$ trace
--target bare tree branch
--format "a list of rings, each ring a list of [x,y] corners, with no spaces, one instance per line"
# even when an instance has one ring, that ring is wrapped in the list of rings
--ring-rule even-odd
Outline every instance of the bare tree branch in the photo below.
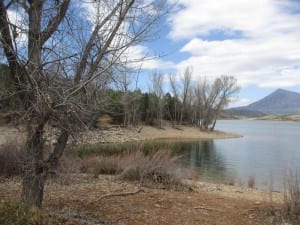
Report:
[[[48,25],[41,34],[41,45],[43,45],[51,36],[57,29],[57,28],[61,22],[65,17],[66,12],[69,6],[70,0],[65,0],[61,3],[60,3],[56,6],[57,10],[57,13],[55,17],[50,21],[49,21]]]

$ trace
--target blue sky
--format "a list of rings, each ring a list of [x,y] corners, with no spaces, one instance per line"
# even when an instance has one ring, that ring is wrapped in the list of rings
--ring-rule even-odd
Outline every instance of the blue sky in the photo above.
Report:
[[[236,77],[241,88],[236,100],[231,106],[246,105],[261,98],[279,88],[300,92],[300,0],[225,0],[221,1],[211,0],[177,0],[178,4],[177,9],[166,17],[164,23],[160,23],[161,29],[161,34],[159,39],[144,46],[142,51],[148,51],[154,54],[160,53],[166,56],[144,63],[144,83],[152,70],[158,70],[166,74],[170,72],[180,75],[187,66],[193,66],[193,77],[196,81],[200,77],[213,78],[222,75],[231,75]],[[171,4],[176,0],[169,0]]]
[[[147,91],[151,73],[157,71],[163,74],[176,74],[179,78],[186,67],[193,67],[193,78],[196,82],[201,77],[213,79],[222,75],[230,75],[236,77],[241,88],[240,92],[235,100],[230,106],[237,106],[246,105],[260,99],[279,88],[300,92],[300,0],[224,0],[220,1],[214,0],[167,0],[170,4],[177,3],[175,9],[158,23],[160,34],[159,38],[153,41],[130,47],[127,55],[135,59],[140,59],[146,55],[151,56],[163,55],[164,56],[145,61],[141,64],[143,69],[140,77],[140,81],[143,91]],[[89,15],[95,14],[95,4],[81,3],[81,9]],[[9,16],[12,21],[18,20],[18,13],[9,10]],[[166,78],[165,86],[167,91],[168,83]],[[24,34],[20,39],[27,39]],[[93,19],[92,15],[86,19]],[[144,0],[147,2],[156,0]]]

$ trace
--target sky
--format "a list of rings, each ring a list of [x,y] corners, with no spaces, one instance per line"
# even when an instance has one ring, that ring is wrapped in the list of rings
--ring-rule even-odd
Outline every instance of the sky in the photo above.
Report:
[[[236,77],[241,88],[236,100],[229,106],[242,106],[258,100],[279,88],[300,92],[300,0],[224,0],[220,1],[212,0],[176,0],[177,5],[173,11],[160,22],[161,30],[159,39],[143,46],[135,46],[139,55],[146,51],[165,56],[151,61],[147,61],[143,63],[145,78],[154,70],[158,70],[166,74],[170,73],[181,74],[186,67],[193,67],[193,79],[197,80],[200,77],[214,78],[223,75],[230,75]],[[175,0],[167,0],[172,4]]]
[[[133,58],[142,58],[146,55],[155,56],[153,60],[147,60],[142,63],[142,72],[140,78],[142,90],[147,91],[150,75],[154,72],[159,72],[166,75],[170,73],[180,76],[187,67],[192,68],[194,81],[199,80],[199,77],[213,79],[222,75],[228,75],[233,76],[238,80],[238,84],[241,88],[234,102],[230,103],[230,107],[247,105],[264,97],[279,88],[300,92],[300,0],[224,0],[220,1],[214,0],[166,0],[171,4],[177,3],[169,14],[162,18],[157,25],[160,32],[159,36],[156,40],[131,47],[129,51]],[[86,11],[90,16],[96,13],[94,6],[86,3]],[[17,20],[17,12],[9,11],[9,16],[12,21]],[[165,84],[167,88],[168,83],[166,78]],[[164,57],[156,57],[158,55]]]

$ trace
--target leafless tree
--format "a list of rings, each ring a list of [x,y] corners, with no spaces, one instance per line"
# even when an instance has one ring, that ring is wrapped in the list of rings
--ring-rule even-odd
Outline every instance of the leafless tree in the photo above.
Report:
[[[156,72],[152,74],[151,79],[151,90],[150,92],[154,94],[156,96],[157,100],[157,104],[150,106],[157,109],[156,111],[158,124],[159,128],[162,128],[163,126],[163,118],[164,100],[164,95],[163,84],[164,78],[163,74]]]
[[[22,201],[27,204],[41,206],[44,190],[44,186],[49,170],[57,165],[63,153],[70,135],[85,127],[90,117],[90,113],[95,110],[96,102],[103,102],[102,94],[113,78],[116,66],[128,63],[127,49],[154,35],[150,32],[154,25],[166,10],[166,1],[160,0],[151,2],[144,0],[114,0],[110,1],[102,0],[87,2],[64,0],[49,1],[45,0],[5,0],[0,2],[0,47],[4,51],[5,59],[10,69],[10,74],[16,86],[17,94],[22,101],[27,132],[26,151],[27,155],[24,165],[22,192]],[[58,133],[55,145],[47,155],[45,151],[45,135],[46,127],[50,122],[55,123],[58,129]],[[84,22],[81,7],[91,6],[90,9],[96,9],[93,18],[90,14]],[[13,21],[9,16],[10,11],[18,14],[19,21]]]
[[[122,88],[118,88],[122,91],[122,101],[124,108],[124,114],[123,123],[124,127],[138,126],[138,101],[141,96],[141,93],[138,87],[139,75],[139,71],[130,73],[129,71],[125,71],[125,72],[120,73],[120,77],[118,82]],[[133,85],[135,86],[133,87],[129,87]]]
[[[226,107],[232,98],[234,94],[235,94],[239,91],[239,87],[237,84],[237,79],[232,76],[220,76],[222,77],[216,79],[213,86],[214,86],[213,90],[217,93],[218,97],[217,96],[216,101],[214,104],[214,108],[213,112],[214,116],[213,121],[211,128],[211,130],[214,130],[216,122],[217,119],[221,111],[222,110]]]
[[[177,125],[178,121],[178,112],[177,112],[179,107],[177,103],[177,102],[179,98],[178,93],[179,89],[178,91],[178,86],[176,80],[176,76],[172,74],[169,74],[169,81],[171,88],[174,99],[174,107],[173,112],[174,110],[173,114],[175,115],[172,115],[173,119],[173,123],[172,124],[174,128]]]
[[[194,90],[194,111],[193,115],[195,115],[195,120],[197,124],[201,129],[206,130],[214,130],[217,119],[220,113],[227,105],[230,101],[234,94],[238,92],[239,88],[237,85],[237,81],[234,77],[230,76],[222,76],[219,78],[215,78],[214,82],[210,83],[205,79],[200,80],[196,86]]]
[[[183,117],[185,112],[186,112],[188,103],[190,102],[191,98],[191,88],[192,72],[192,68],[188,67],[184,70],[182,81],[182,91],[181,95],[182,101],[182,105],[180,119],[180,124],[182,124]]]

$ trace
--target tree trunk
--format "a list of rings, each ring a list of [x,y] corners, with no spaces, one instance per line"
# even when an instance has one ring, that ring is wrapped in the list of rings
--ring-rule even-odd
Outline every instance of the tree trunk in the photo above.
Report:
[[[42,203],[43,199],[44,185],[47,178],[48,173],[49,169],[57,166],[60,159],[64,151],[68,140],[69,134],[68,130],[62,129],[60,134],[57,139],[57,142],[53,151],[49,156],[47,160],[44,159],[44,142],[43,135],[44,129],[42,124],[36,128],[34,134],[28,139],[26,147],[27,149],[24,165],[23,171],[22,194],[21,198],[23,202],[27,205],[40,207]]]
[[[42,202],[43,197],[44,185],[47,173],[45,171],[42,163],[43,159],[43,150],[44,146],[43,131],[43,126],[42,124],[36,128],[33,133],[32,136],[28,138],[26,145],[26,155],[24,163],[23,172],[23,178],[22,195],[21,197],[23,202],[27,205],[32,205],[40,207]]]
[[[46,175],[42,172],[38,173],[25,172],[23,179],[22,186],[22,201],[27,205],[32,206],[36,206],[40,207],[42,203],[44,190],[44,184],[46,179]]]
[[[211,128],[211,131],[213,131],[215,127],[217,118],[217,116],[214,120],[213,124]]]

